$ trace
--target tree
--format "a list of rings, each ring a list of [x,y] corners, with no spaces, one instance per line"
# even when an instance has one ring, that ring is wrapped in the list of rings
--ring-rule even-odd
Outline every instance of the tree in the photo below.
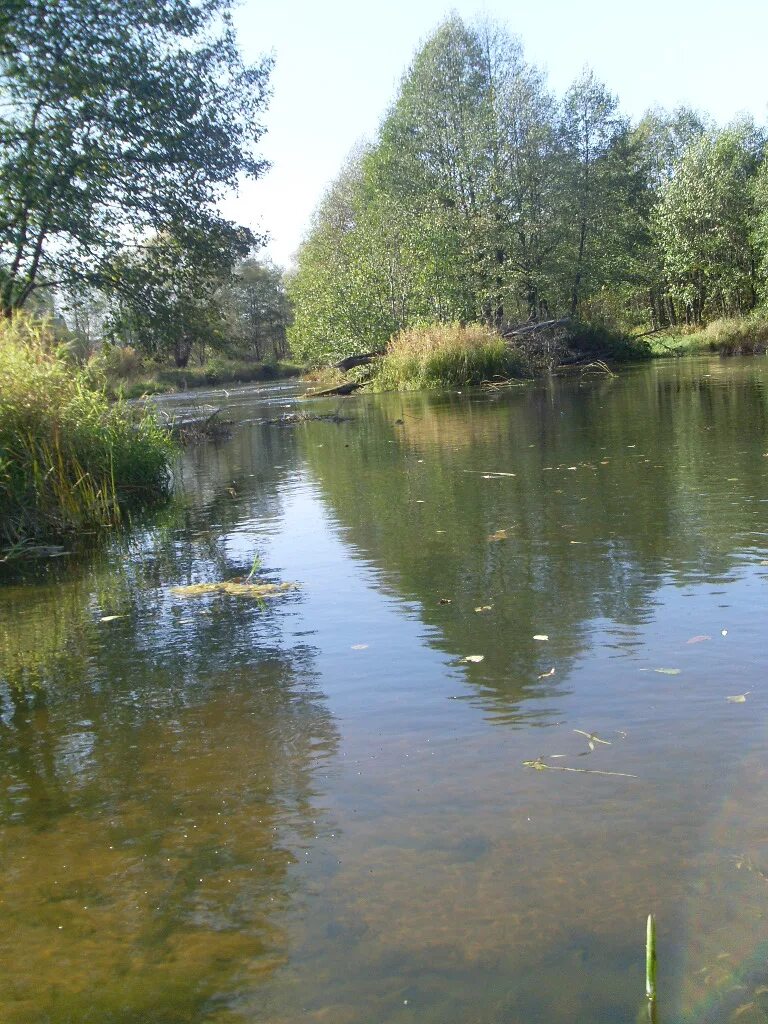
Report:
[[[248,230],[224,224],[213,230],[210,226],[204,231],[198,228],[158,234],[140,248],[122,257],[116,268],[121,285],[114,293],[114,305],[107,332],[119,340],[155,357],[171,356],[177,368],[187,367],[195,343],[204,350],[206,346],[226,347],[231,340],[232,329],[227,317],[225,299],[226,289],[232,286],[234,266],[247,256],[253,245],[254,237]]]
[[[682,309],[682,315],[687,322],[699,324],[711,316],[741,315],[753,307],[757,297],[758,255],[754,249],[755,205],[755,181],[765,140],[751,123],[746,121],[719,132],[708,132],[689,145],[681,158],[673,176],[663,187],[653,221],[672,298]]]
[[[629,247],[626,243],[626,235],[636,224],[627,223],[627,214],[631,215],[636,191],[640,183],[634,175],[635,163],[632,157],[628,121],[619,114],[617,100],[588,68],[571,86],[564,98],[559,129],[561,150],[564,242],[562,253],[563,283],[568,291],[568,311],[575,317],[583,297],[612,279]]]
[[[286,293],[282,271],[270,261],[261,261],[251,258],[245,260],[235,269],[231,280],[225,291],[224,302],[233,325],[233,337],[239,351],[259,360],[269,356],[283,359],[286,354],[286,331],[291,322],[291,307]]]
[[[224,227],[216,210],[217,199],[243,175],[258,176],[266,166],[254,151],[263,130],[258,119],[266,104],[270,60],[247,66],[241,61],[230,19],[231,0],[30,0],[5,6],[0,25],[0,307],[6,315],[25,304],[36,289],[76,283],[116,286],[116,259],[127,243],[182,225],[202,233]]]

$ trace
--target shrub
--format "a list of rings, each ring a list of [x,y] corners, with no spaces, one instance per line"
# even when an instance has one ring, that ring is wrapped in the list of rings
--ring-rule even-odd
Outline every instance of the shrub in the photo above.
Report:
[[[9,543],[58,536],[68,532],[87,531],[119,522],[126,507],[132,502],[149,500],[167,494],[173,445],[166,432],[148,412],[138,413],[121,401],[109,404],[104,381],[92,366],[84,370],[70,363],[45,324],[20,315],[0,323],[0,540]]]

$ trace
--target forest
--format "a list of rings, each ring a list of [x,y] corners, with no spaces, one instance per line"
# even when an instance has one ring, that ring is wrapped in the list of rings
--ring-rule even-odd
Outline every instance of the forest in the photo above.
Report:
[[[693,331],[718,320],[749,317],[759,333],[768,280],[768,168],[765,129],[744,116],[721,128],[695,109],[649,110],[636,124],[621,112],[618,98],[587,67],[562,97],[552,94],[543,72],[526,59],[521,42],[504,28],[487,21],[471,24],[452,14],[417,51],[374,140],[359,144],[326,192],[300,250],[288,292],[296,314],[290,342],[298,359],[317,363],[382,346],[397,332],[435,323],[483,323],[496,329],[563,316],[630,335]]]

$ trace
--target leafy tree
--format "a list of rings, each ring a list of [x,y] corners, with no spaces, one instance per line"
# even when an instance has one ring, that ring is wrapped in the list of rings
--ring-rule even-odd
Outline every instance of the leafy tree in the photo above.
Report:
[[[114,293],[114,306],[107,332],[116,339],[156,358],[171,357],[177,367],[186,368],[195,345],[204,351],[206,346],[225,348],[233,333],[226,313],[225,292],[232,284],[234,266],[249,253],[255,239],[247,229],[237,229],[225,224],[214,230],[188,229],[160,234],[121,260],[117,268],[120,284]]]
[[[280,268],[268,261],[263,262],[249,257],[236,268],[226,289],[223,300],[233,326],[233,344],[237,346],[238,351],[260,360],[268,356],[283,358],[286,354],[286,330],[291,321],[291,309]]]
[[[563,285],[568,289],[568,310],[575,316],[584,297],[622,272],[622,262],[629,249],[628,238],[638,226],[632,215],[640,183],[636,177],[628,121],[618,113],[618,100],[586,69],[569,89],[563,101],[559,133],[561,142],[562,182],[564,201],[564,243],[562,253]]]
[[[673,301],[680,305],[685,320],[699,325],[709,316],[741,315],[752,308],[756,302],[758,256],[754,248],[755,185],[764,139],[751,123],[744,122],[719,132],[709,132],[687,147],[672,178],[664,185],[655,215],[655,228]]]
[[[240,58],[230,18],[230,0],[29,0],[4,6],[0,27],[0,307],[6,315],[25,304],[36,289],[80,282],[115,285],[115,261],[127,242],[183,224],[201,233],[222,226],[215,205],[224,190],[235,184],[239,174],[258,176],[265,167],[253,149],[263,131],[258,121],[267,99],[269,59],[248,67]]]

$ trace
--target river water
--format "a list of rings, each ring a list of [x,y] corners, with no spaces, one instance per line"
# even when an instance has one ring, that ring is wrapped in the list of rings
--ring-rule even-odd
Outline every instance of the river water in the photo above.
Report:
[[[231,440],[188,449],[177,468],[176,500],[104,545],[4,576],[0,588],[0,1019],[7,1024],[407,1024],[562,1024],[634,1021],[643,1007],[645,918],[658,917],[660,1021],[765,1021],[768,1017],[768,765],[766,646],[768,558],[768,363],[763,359],[657,361],[608,379],[545,382],[498,393],[376,396],[297,403],[293,384],[206,394],[236,422]],[[296,582],[299,588],[265,605],[222,594],[186,597],[173,588],[246,576],[258,555],[261,580]],[[264,422],[296,409],[346,416],[345,421]]]

